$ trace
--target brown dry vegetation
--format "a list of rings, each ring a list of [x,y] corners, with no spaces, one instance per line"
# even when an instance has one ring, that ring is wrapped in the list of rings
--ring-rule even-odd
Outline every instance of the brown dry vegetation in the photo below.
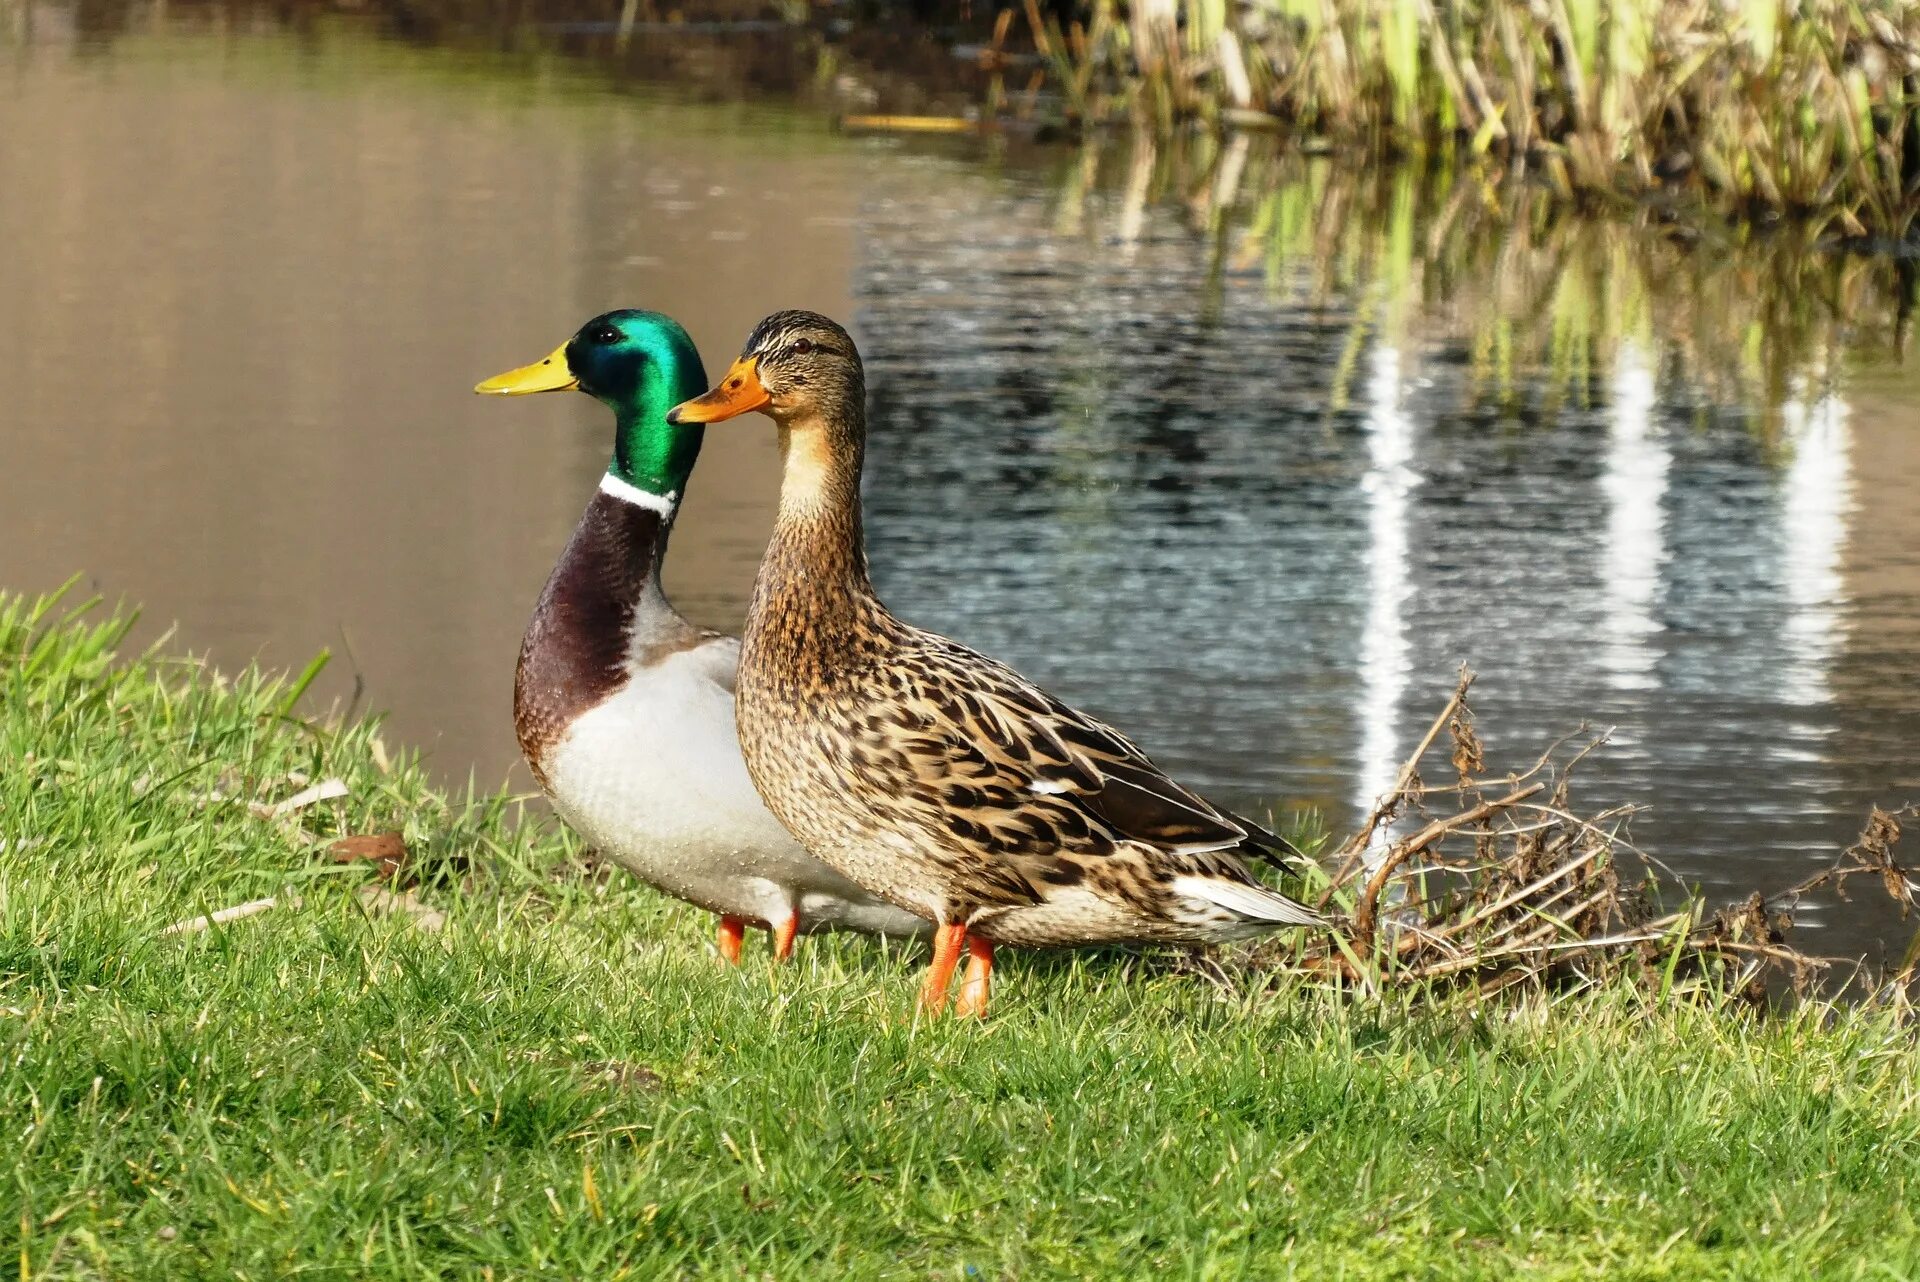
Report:
[[[1476,991],[1484,996],[1515,987],[1638,986],[1663,999],[1685,990],[1720,1000],[1761,1003],[1772,993],[1867,978],[1870,996],[1905,1009],[1912,996],[1920,950],[1910,945],[1895,974],[1868,978],[1853,962],[1815,956],[1793,942],[1794,909],[1816,894],[1839,895],[1864,879],[1894,899],[1905,916],[1920,900],[1920,875],[1899,863],[1894,848],[1914,810],[1872,810],[1857,841],[1829,866],[1790,886],[1761,891],[1716,909],[1657,871],[1658,864],[1625,836],[1633,806],[1583,812],[1573,794],[1574,773],[1605,744],[1605,736],[1562,738],[1523,770],[1490,773],[1469,700],[1474,675],[1464,669],[1456,689],[1383,796],[1334,855],[1314,870],[1320,904],[1344,914],[1342,937],[1255,955],[1254,966],[1371,989],[1431,986],[1438,992]]]

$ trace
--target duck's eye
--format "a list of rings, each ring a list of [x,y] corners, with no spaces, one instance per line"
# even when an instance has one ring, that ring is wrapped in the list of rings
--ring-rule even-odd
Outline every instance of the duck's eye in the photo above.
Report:
[[[590,336],[591,340],[597,344],[604,345],[610,345],[619,341],[620,335],[618,331],[611,326],[602,326],[594,331]]]
[[[811,340],[803,338],[793,344],[792,351],[797,355],[808,355],[814,351],[814,345]]]

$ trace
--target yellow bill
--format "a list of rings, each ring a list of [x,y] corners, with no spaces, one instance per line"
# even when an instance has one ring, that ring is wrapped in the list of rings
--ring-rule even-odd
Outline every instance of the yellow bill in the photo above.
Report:
[[[481,394],[510,396],[575,389],[579,381],[570,370],[566,357],[566,346],[562,345],[543,360],[495,376],[476,385],[475,392]]]

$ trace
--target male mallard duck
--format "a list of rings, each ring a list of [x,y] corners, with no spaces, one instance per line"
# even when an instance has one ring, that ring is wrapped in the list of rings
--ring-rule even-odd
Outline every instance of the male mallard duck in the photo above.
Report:
[[[514,693],[515,726],[523,754],[559,814],[588,841],[645,882],[720,915],[719,951],[736,963],[746,922],[770,929],[776,956],[786,959],[798,932],[833,927],[897,935],[923,932],[927,923],[873,895],[807,854],[766,810],[746,773],[734,728],[733,689],[739,641],[694,627],[673,608],[661,589],[661,567],[675,512],[702,444],[702,427],[668,425],[666,409],[706,385],[701,360],[682,326],[659,313],[626,309],[596,317],[547,359],[479,383],[476,392],[507,396],[578,388],[612,408],[617,424],[611,463],[539,598],[520,650]]]
[[[1117,731],[1059,701],[996,660],[898,620],[874,595],[863,544],[859,487],[865,441],[865,375],[855,346],[842,327],[812,312],[781,312],[760,323],[719,387],[672,410],[671,423],[711,423],[759,409],[777,423],[785,465],[776,529],[758,575],[740,658],[737,713],[747,766],[770,809],[811,852],[873,891],[938,923],[934,960],[920,999],[924,1008],[940,1009],[963,942],[971,956],[958,1007],[961,1014],[984,1014],[994,945],[1047,946],[1224,940],[1322,920],[1313,910],[1262,885],[1243,858],[1291,853],[1286,842],[1181,788]]]

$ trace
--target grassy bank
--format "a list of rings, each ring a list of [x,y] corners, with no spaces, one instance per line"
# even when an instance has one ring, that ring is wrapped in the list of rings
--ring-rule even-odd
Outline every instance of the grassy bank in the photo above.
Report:
[[[1804,1010],[1768,1020],[1611,990],[1552,1002],[1535,995],[1484,1005],[1304,988],[1235,992],[1142,959],[1008,959],[997,1017],[983,1028],[911,1021],[912,956],[859,940],[809,941],[793,968],[716,966],[700,915],[583,868],[567,843],[497,798],[440,795],[365,726],[334,729],[304,719],[294,684],[249,673],[228,681],[175,658],[119,653],[123,628],[16,601],[0,606],[0,1122],[14,1155],[0,1187],[0,1233],[21,1277],[368,1276],[1186,1277],[1761,1276],[1900,1277],[1920,1272],[1920,1113],[1913,1031],[1885,1012]],[[437,932],[365,895],[377,867],[324,857],[338,836],[402,832],[419,898],[447,916]],[[210,929],[167,934],[168,925],[271,895],[278,906]],[[268,812],[330,778],[346,795]]]

